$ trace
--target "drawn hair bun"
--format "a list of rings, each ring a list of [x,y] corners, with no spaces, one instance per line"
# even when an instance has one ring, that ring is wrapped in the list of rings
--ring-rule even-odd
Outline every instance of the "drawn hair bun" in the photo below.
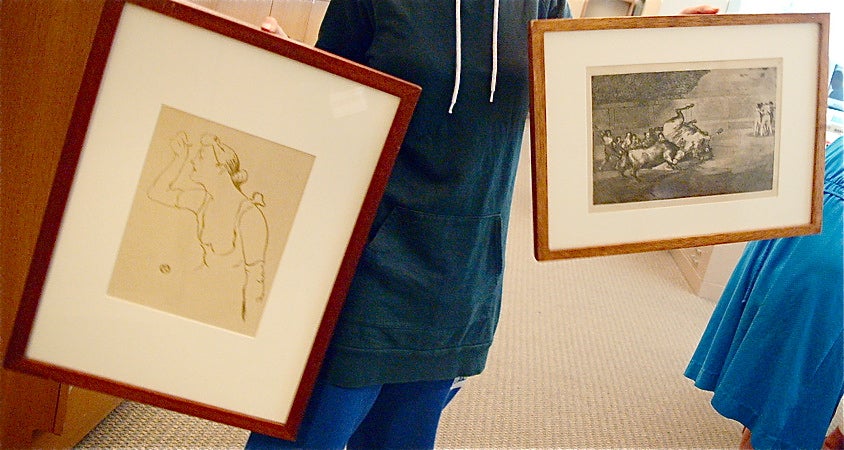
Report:
[[[232,147],[226,144],[217,136],[212,134],[206,133],[200,139],[202,146],[209,146],[213,148],[218,163],[224,167],[235,185],[238,186],[246,181],[248,177],[247,173],[240,168],[240,162],[237,154]]]
[[[253,192],[252,195],[251,199],[252,203],[258,206],[265,206],[264,197],[262,193],[258,192]]]

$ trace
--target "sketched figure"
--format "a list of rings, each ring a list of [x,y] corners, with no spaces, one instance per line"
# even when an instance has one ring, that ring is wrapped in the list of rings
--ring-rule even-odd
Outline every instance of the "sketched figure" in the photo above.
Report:
[[[757,136],[770,136],[774,134],[774,116],[775,108],[773,102],[756,103],[756,111],[757,115],[753,133]]]
[[[620,141],[617,141],[613,138],[611,130],[603,130],[601,133],[601,138],[604,148],[604,159],[602,164],[600,170],[612,169],[617,167],[622,157],[622,152],[620,146]]]
[[[240,284],[241,320],[246,320],[248,305],[263,301],[265,295],[264,276],[264,266],[268,235],[268,226],[262,209],[264,205],[262,193],[254,193],[248,198],[241,190],[241,185],[247,181],[247,172],[241,169],[238,154],[215,135],[206,134],[201,137],[199,146],[195,147],[190,141],[186,133],[182,131],[169,143],[175,157],[161,173],[147,192],[149,198],[161,204],[190,212],[196,217],[196,238],[202,250],[202,261],[199,269],[231,269],[242,274],[242,278],[231,282]],[[185,174],[191,183],[183,182]]]
[[[770,101],[765,104],[765,112],[767,116],[767,120],[766,120],[768,135],[773,135],[775,130],[775,107],[774,102]]]
[[[662,132],[666,139],[678,147],[687,156],[703,161],[712,159],[711,138],[709,133],[699,128],[696,124],[696,120],[687,121],[682,111],[695,107],[694,103],[691,103],[675,110],[675,115],[664,123],[662,128]]]

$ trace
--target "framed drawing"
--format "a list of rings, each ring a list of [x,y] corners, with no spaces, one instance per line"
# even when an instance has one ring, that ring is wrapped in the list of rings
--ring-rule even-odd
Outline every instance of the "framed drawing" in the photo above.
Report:
[[[828,14],[790,14],[786,15],[710,15],[537,20],[531,24],[530,54],[532,77],[531,126],[533,176],[535,257],[544,260],[659,250],[816,233],[820,229],[829,21]]]
[[[277,37],[199,7],[168,0],[129,0],[105,2],[33,257],[5,362],[8,368],[284,438],[294,439],[367,234],[421,88],[318,50]]]

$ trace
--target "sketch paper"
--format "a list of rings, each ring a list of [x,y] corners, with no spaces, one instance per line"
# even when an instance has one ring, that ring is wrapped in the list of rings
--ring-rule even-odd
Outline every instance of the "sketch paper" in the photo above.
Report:
[[[614,67],[593,67],[588,69],[591,99],[591,212],[717,201],[763,195],[776,195],[778,168],[778,110],[781,94],[780,59],[760,61],[722,61],[684,64],[682,70],[673,64]]]
[[[237,130],[168,106],[163,105],[153,134],[109,285],[108,294],[116,299],[132,302],[242,334],[254,336],[271,286],[315,159],[312,155]]]

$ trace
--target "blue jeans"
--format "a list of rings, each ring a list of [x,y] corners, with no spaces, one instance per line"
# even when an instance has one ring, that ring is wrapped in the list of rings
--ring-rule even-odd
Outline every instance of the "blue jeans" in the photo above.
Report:
[[[360,388],[344,388],[323,383],[319,380],[314,389],[295,442],[288,441],[252,432],[246,444],[246,450],[273,449],[374,449],[433,449],[441,412],[457,391],[451,389],[453,380],[376,385]]]

